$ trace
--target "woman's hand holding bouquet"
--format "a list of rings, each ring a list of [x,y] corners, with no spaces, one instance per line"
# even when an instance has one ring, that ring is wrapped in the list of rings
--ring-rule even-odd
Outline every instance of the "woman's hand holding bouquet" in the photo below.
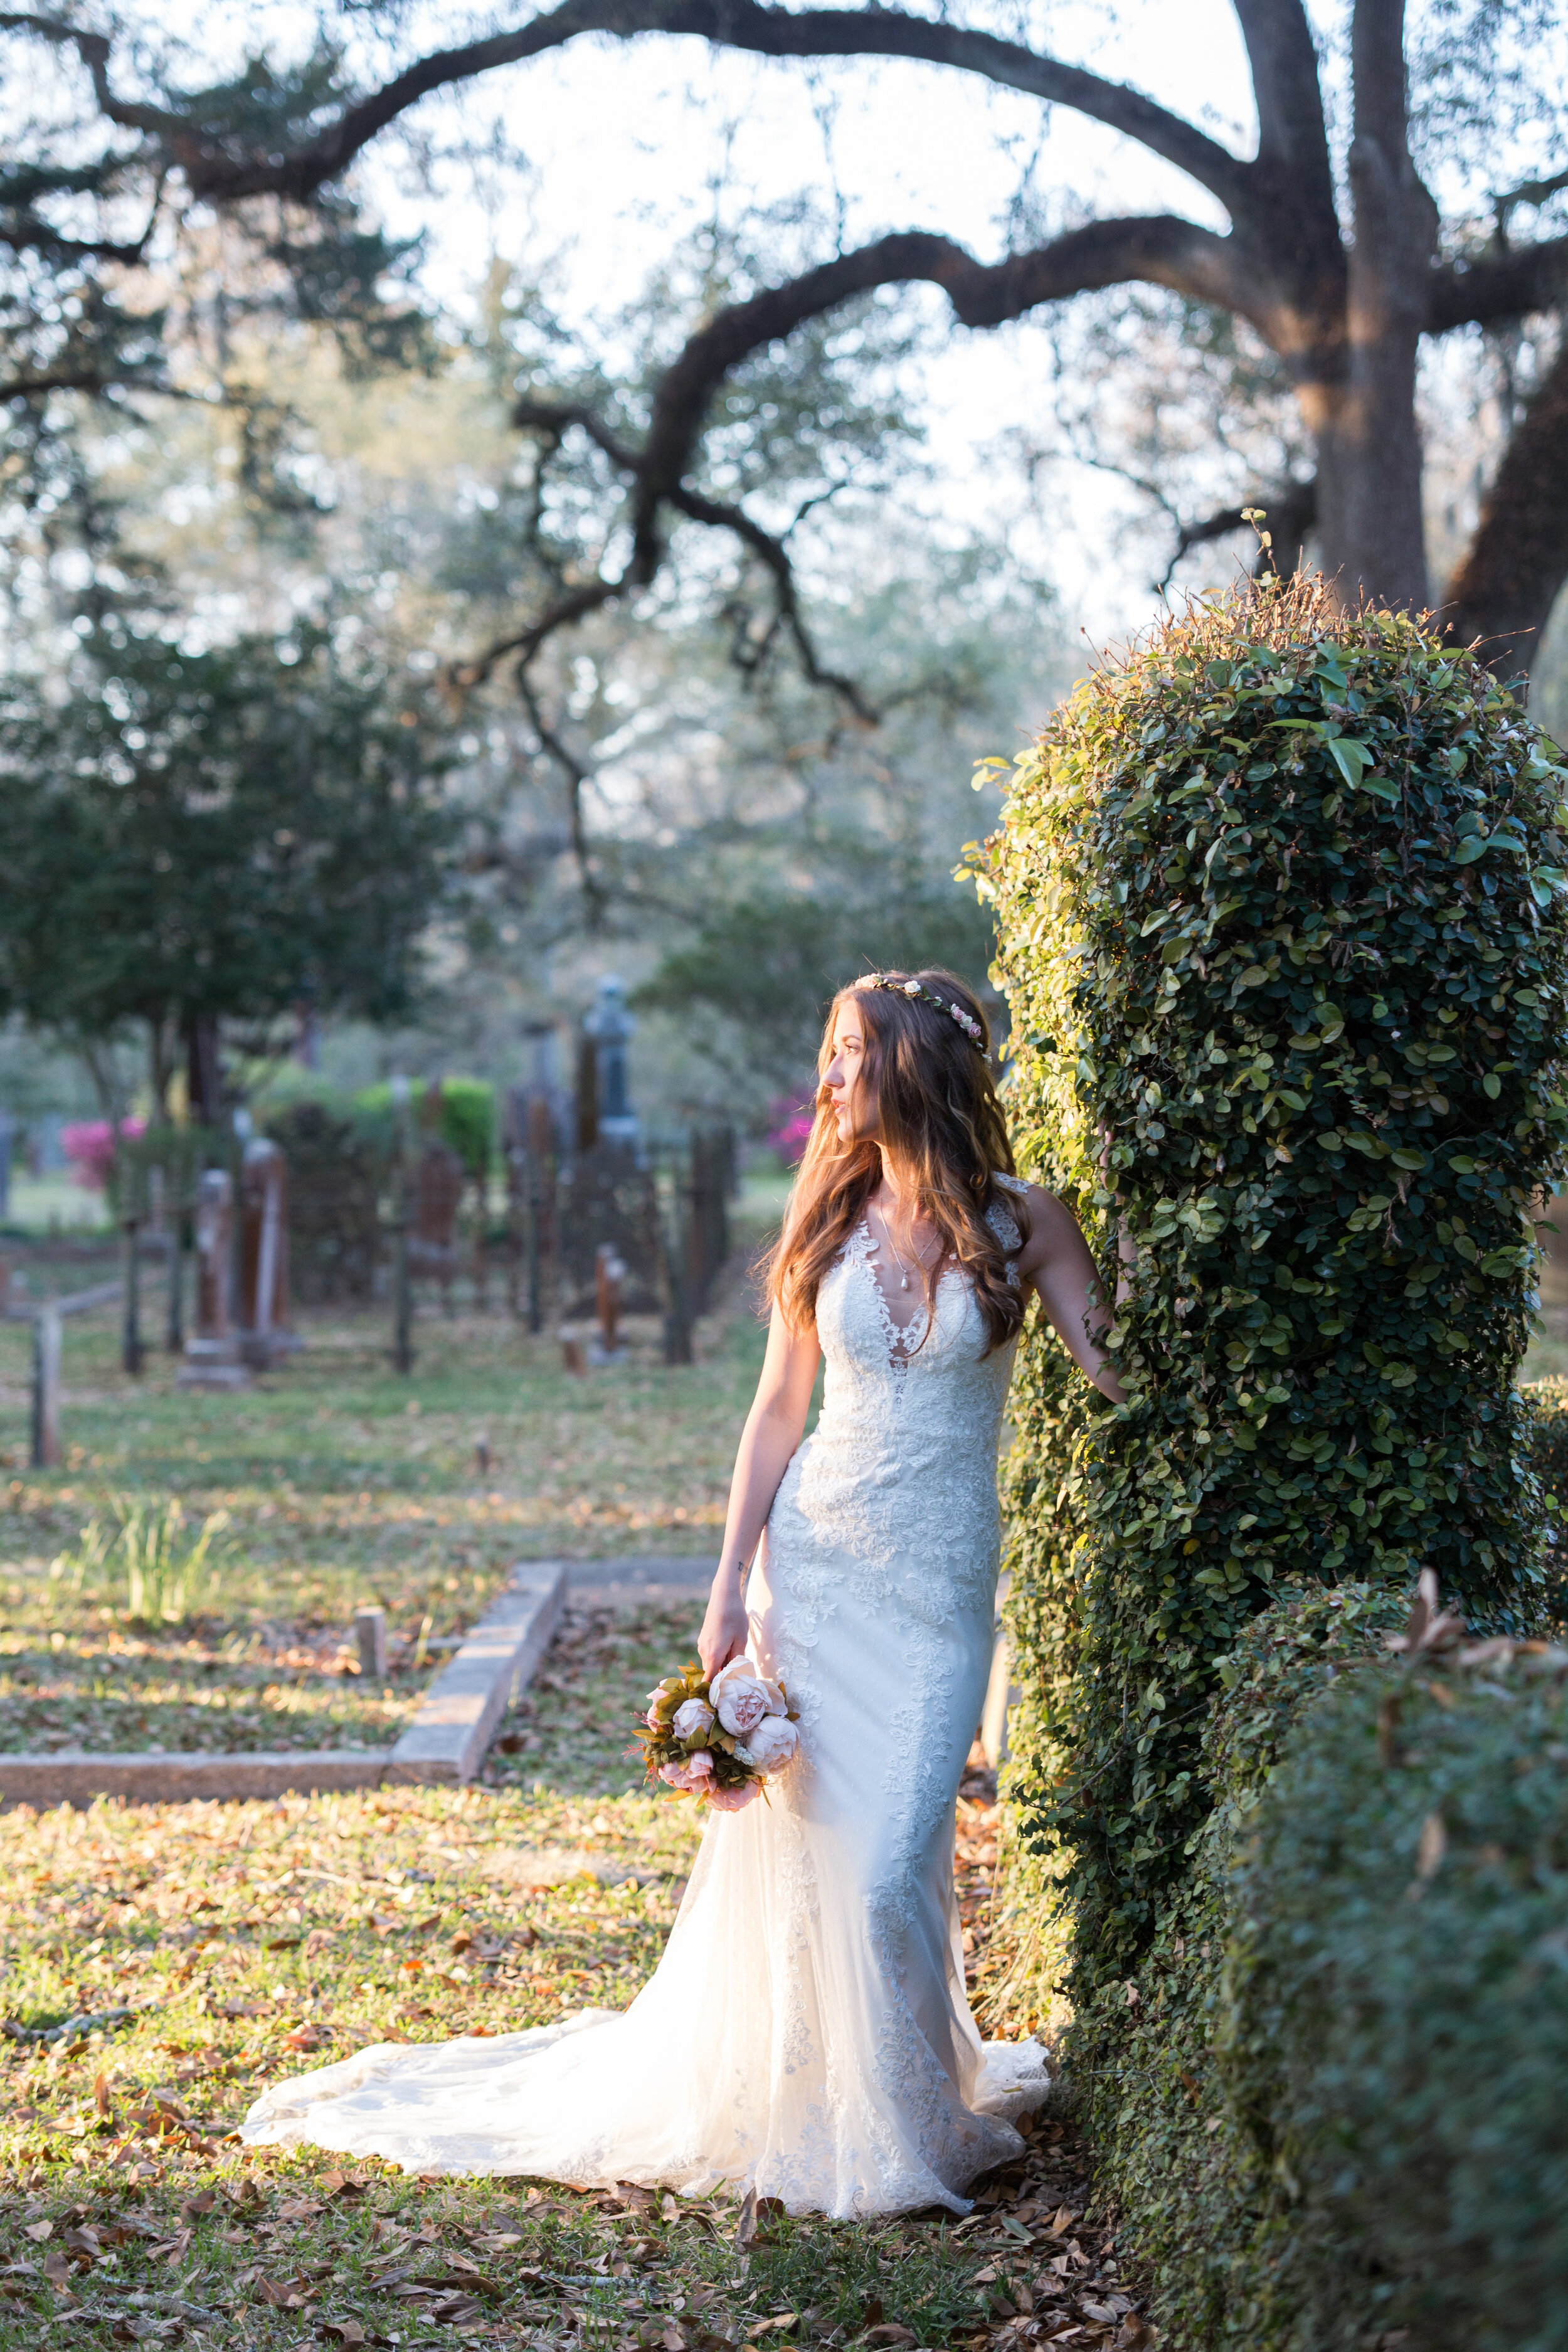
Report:
[[[732,1659],[709,1680],[698,1664],[665,1678],[651,1694],[636,1735],[642,1746],[647,1777],[723,1811],[739,1811],[763,1790],[767,1776],[786,1767],[798,1750],[797,1711],[791,1707],[785,1689],[742,1656]]]

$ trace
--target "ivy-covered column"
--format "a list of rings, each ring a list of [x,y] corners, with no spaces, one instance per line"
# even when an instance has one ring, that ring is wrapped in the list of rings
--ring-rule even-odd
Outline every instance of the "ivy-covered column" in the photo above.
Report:
[[[1198,1767],[1205,1712],[1243,1625],[1289,1580],[1406,1581],[1426,1563],[1478,1622],[1522,1623],[1540,1583],[1539,1496],[1524,1463],[1522,1412],[1513,1386],[1532,1310],[1533,1204],[1563,1160],[1567,776],[1518,707],[1481,666],[1402,616],[1335,617],[1306,584],[1196,609],[1086,679],[1009,776],[1002,826],[975,861],[982,891],[994,901],[1016,1046],[1011,1101],[1022,1165],[1077,1206],[1109,1265],[1122,1221],[1137,1258],[1113,1343],[1131,1400],[1117,1412],[1071,1377],[1048,1337],[1026,1353],[1016,1409],[1023,1434],[1010,1473],[1015,1636],[1026,1690],[1020,1780],[1033,1828],[1070,1848],[1079,1996],[1133,1961],[1207,1802]]]

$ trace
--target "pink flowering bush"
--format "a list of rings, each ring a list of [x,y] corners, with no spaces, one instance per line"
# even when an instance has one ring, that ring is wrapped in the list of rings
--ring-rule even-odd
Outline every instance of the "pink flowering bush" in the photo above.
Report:
[[[802,1158],[810,1137],[816,1116],[815,1095],[803,1101],[785,1097],[775,1098],[769,1106],[767,1142],[788,1164],[795,1165]]]
[[[88,1190],[104,1191],[112,1171],[116,1146],[116,1129],[111,1122],[104,1120],[67,1123],[61,1130],[61,1143],[66,1157],[72,1166],[75,1181]],[[146,1131],[146,1119],[132,1117],[119,1122],[119,1136],[127,1141],[135,1140]]]

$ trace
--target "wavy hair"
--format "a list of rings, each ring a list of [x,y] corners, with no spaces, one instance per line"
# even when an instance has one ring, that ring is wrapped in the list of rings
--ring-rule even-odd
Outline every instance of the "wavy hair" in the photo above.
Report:
[[[803,1330],[813,1321],[821,1284],[880,1181],[887,1155],[917,1212],[932,1220],[942,1236],[943,1248],[925,1275],[928,1314],[933,1314],[938,1276],[956,1264],[969,1277],[989,1334],[988,1353],[1003,1344],[1022,1326],[1024,1305],[1019,1288],[1007,1280],[1007,1258],[985,1218],[998,1171],[1013,1173],[1014,1160],[993,1073],[988,1024],[973,992],[951,971],[931,968],[886,974],[893,982],[914,980],[973,1016],[983,1042],[978,1047],[948,1013],[918,997],[856,982],[837,993],[830,1008],[819,1053],[816,1117],[779,1241],[765,1261],[768,1297],[792,1329]],[[838,1012],[851,997],[861,1015],[867,1044],[859,1084],[871,1089],[877,1107],[879,1136],[840,1141],[826,1076]]]

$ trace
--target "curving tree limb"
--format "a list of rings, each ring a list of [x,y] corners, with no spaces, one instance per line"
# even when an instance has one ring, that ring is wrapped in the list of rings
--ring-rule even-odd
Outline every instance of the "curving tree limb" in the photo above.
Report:
[[[1489,324],[1552,309],[1568,300],[1568,236],[1560,236],[1517,248],[1494,248],[1433,267],[1425,323],[1428,332],[1441,334],[1465,323]]]
[[[1558,593],[1568,578],[1568,340],[1540,385],[1503,456],[1468,549],[1448,584],[1447,599],[1450,632],[1463,644],[1479,639],[1482,657],[1504,677],[1529,672]]]

